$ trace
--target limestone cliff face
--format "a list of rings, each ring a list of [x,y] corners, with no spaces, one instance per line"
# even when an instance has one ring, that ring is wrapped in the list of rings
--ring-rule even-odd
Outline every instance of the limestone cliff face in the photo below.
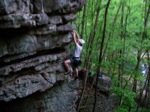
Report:
[[[69,44],[72,40],[71,31],[73,28],[70,22],[76,18],[75,14],[80,10],[85,3],[85,0],[0,0],[0,103],[0,111],[13,112],[68,112],[69,106],[71,102],[73,102],[76,96],[76,91],[70,88],[67,84],[65,80],[64,75],[63,60],[68,56],[69,52]],[[62,103],[62,107],[56,108],[58,105],[60,101]],[[76,89],[76,81],[72,84]],[[73,94],[74,97],[71,96],[66,94]],[[62,84],[58,84],[59,81]],[[65,100],[63,101],[63,97]]]

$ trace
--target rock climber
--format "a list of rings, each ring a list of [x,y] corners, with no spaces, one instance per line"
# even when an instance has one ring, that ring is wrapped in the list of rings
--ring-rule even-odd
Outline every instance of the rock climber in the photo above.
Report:
[[[81,59],[80,58],[83,47],[83,44],[86,42],[84,40],[80,38],[78,33],[75,31],[73,31],[72,33],[74,44],[75,42],[75,48],[73,53],[71,57],[70,58],[65,60],[64,63],[65,67],[67,71],[67,74],[73,75],[71,74],[74,73],[76,79],[78,76],[78,67],[81,63]]]

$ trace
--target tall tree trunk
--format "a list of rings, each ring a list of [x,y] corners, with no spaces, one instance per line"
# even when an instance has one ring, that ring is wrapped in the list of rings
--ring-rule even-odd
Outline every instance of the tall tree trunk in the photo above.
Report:
[[[121,83],[123,82],[122,79],[121,75],[123,74],[123,70],[124,62],[123,57],[124,59],[124,49],[121,49],[120,49],[119,53],[119,57],[120,61],[118,65],[118,86],[120,87],[123,85]],[[125,28],[124,23],[124,6],[125,8],[124,4],[124,0],[122,0],[121,5],[122,3],[121,12],[121,19],[120,23],[121,27],[120,30],[121,28],[120,36],[120,40],[121,38],[122,43],[124,43],[125,39],[124,34],[124,26]],[[125,45],[123,44],[123,48],[124,48]]]
[[[137,62],[135,67],[135,71],[138,72],[141,60],[141,50],[139,50],[137,54]],[[133,79],[133,84],[132,91],[136,93],[137,87],[137,78],[136,80],[137,76],[137,73],[135,73],[134,80]]]
[[[86,24],[85,20],[86,12],[87,5],[85,5],[83,9],[83,12],[81,24],[81,34],[80,32],[81,36],[82,38],[85,28],[85,22]]]
[[[142,34],[142,40],[147,39],[147,25],[150,14],[150,1],[149,0],[145,0],[145,10],[144,25],[144,30]],[[149,49],[144,50],[147,51],[148,59],[148,67],[149,65],[148,69],[149,67],[148,72],[147,79],[145,80],[149,83],[147,83],[146,82],[141,92],[140,93],[139,98],[140,96],[139,100],[140,98],[140,101],[143,101],[140,103],[144,103],[143,97],[143,93],[146,87],[146,93],[144,97],[145,101],[146,99],[148,94],[150,94],[149,91],[150,93],[149,88],[150,82],[149,82],[150,80],[149,76],[150,78],[150,73],[149,69],[150,71],[149,57],[150,57],[149,54]],[[139,104],[137,107],[137,111],[139,108]]]
[[[108,0],[105,11],[104,16],[104,23],[103,30],[102,34],[103,32],[102,37],[101,44],[99,53],[99,57],[97,70],[96,79],[95,95],[94,100],[94,104],[92,112],[95,112],[97,100],[97,92],[98,78],[100,71],[100,69],[102,61],[102,55],[104,44],[106,31],[107,19],[108,10],[111,0]]]
[[[88,45],[90,49],[89,50],[87,53],[87,57],[85,59],[85,65],[84,66],[86,70],[86,75],[84,81],[83,89],[81,94],[77,108],[77,111],[79,111],[80,107],[84,94],[86,88],[86,84],[89,70],[90,70],[91,62],[92,50],[93,46],[92,48],[95,37],[95,32],[97,31],[95,31],[98,25],[98,20],[100,12],[100,9],[101,1],[100,4],[96,4],[99,5],[97,7],[95,21],[93,28],[92,30],[91,28],[91,32],[89,37],[89,41],[88,44],[90,45]]]
[[[84,67],[88,69],[90,69],[91,64],[92,60],[91,62],[92,56],[91,58],[93,49],[93,44],[95,39],[95,35],[98,24],[98,21],[100,13],[101,0],[100,1],[100,2],[97,1],[96,5],[97,3],[96,10],[96,14],[94,24],[92,27],[89,37],[88,42],[86,43],[88,43],[87,48],[86,52],[87,50],[84,62]]]

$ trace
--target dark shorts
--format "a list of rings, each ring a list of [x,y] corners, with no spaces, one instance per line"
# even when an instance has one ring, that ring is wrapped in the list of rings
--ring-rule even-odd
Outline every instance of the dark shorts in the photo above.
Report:
[[[81,60],[80,59],[75,57],[71,57],[71,62],[72,66],[77,68],[77,67],[81,65]]]

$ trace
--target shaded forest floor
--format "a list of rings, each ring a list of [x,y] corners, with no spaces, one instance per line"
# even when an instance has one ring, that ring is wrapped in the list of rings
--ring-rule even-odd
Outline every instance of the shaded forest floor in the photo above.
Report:
[[[97,101],[96,108],[96,112],[113,112],[113,110],[117,107],[119,100],[117,96],[113,94],[109,95],[103,94],[105,93],[98,92],[97,95]],[[80,108],[80,112],[92,112],[92,111],[94,104],[94,93],[95,89],[94,88],[92,89],[87,88],[85,91],[85,92]]]

